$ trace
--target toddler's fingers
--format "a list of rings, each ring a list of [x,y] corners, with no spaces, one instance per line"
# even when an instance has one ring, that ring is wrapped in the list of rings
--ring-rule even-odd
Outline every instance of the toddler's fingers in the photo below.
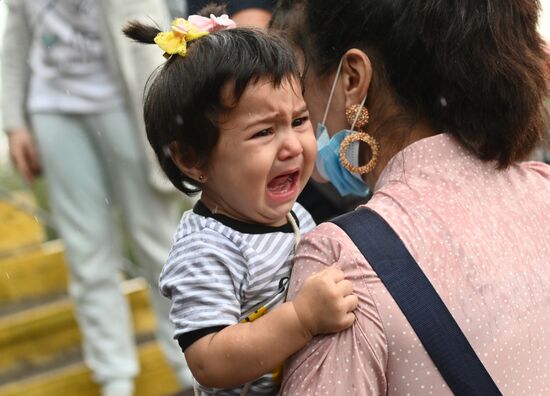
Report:
[[[342,329],[346,329],[352,326],[356,319],[355,315],[352,313],[347,313],[342,322]]]
[[[336,267],[336,264],[333,264],[325,270],[325,275],[330,278],[336,283],[340,282],[341,281],[345,278],[345,276],[344,272]]]
[[[352,294],[345,297],[344,296],[344,300],[343,304],[346,310],[346,312],[350,313],[356,309],[358,305],[358,297]]]
[[[336,287],[341,296],[346,296],[352,294],[354,289],[353,284],[351,281],[345,279],[343,280],[342,280],[336,284]]]

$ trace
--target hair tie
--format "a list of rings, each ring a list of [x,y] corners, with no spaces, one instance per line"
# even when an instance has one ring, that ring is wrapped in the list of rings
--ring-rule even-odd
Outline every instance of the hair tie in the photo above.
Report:
[[[218,17],[211,14],[209,18],[197,15],[191,15],[187,20],[183,18],[178,18],[173,21],[171,27],[171,31],[158,33],[154,40],[157,45],[165,51],[164,55],[166,58],[176,54],[182,56],[186,56],[187,52],[187,42],[193,41],[210,33],[237,27],[235,23],[226,13]]]

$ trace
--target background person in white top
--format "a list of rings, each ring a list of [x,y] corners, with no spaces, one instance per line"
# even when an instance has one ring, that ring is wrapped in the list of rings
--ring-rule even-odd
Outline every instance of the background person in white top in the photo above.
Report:
[[[8,134],[10,153],[17,170],[30,182],[43,171],[56,222],[67,249],[71,275],[70,293],[76,304],[78,320],[84,335],[84,353],[85,361],[102,387],[104,396],[130,396],[133,392],[133,379],[139,371],[128,307],[120,289],[118,272],[123,262],[119,231],[113,213],[113,205],[119,212],[130,241],[136,264],[135,273],[146,277],[152,286],[152,302],[158,316],[158,336],[183,385],[190,385],[190,376],[179,347],[171,338],[173,326],[167,321],[168,305],[159,294],[157,286],[158,276],[169,249],[181,202],[148,159],[145,148],[141,109],[142,94],[147,76],[158,64],[161,52],[153,48],[146,49],[128,42],[121,33],[120,28],[129,18],[150,17],[161,23],[168,22],[168,13],[162,0],[117,1],[73,0],[9,0],[2,58],[4,128]]]

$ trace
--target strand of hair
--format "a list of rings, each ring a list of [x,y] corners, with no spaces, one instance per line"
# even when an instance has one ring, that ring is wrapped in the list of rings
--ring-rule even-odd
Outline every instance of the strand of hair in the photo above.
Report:
[[[137,21],[130,21],[122,30],[125,35],[133,40],[137,42],[148,44],[153,44],[155,38],[160,31],[157,27],[149,26]]]

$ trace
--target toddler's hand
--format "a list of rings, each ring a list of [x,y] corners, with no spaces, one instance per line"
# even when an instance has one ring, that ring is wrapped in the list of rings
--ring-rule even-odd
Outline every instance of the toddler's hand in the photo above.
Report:
[[[344,279],[344,273],[335,267],[331,266],[307,278],[303,284],[300,290],[292,302],[295,310],[300,321],[305,330],[312,336],[319,334],[337,332],[350,327],[356,318],[352,312],[358,305],[358,300],[356,296],[352,294],[353,290],[353,286],[351,282]]]

